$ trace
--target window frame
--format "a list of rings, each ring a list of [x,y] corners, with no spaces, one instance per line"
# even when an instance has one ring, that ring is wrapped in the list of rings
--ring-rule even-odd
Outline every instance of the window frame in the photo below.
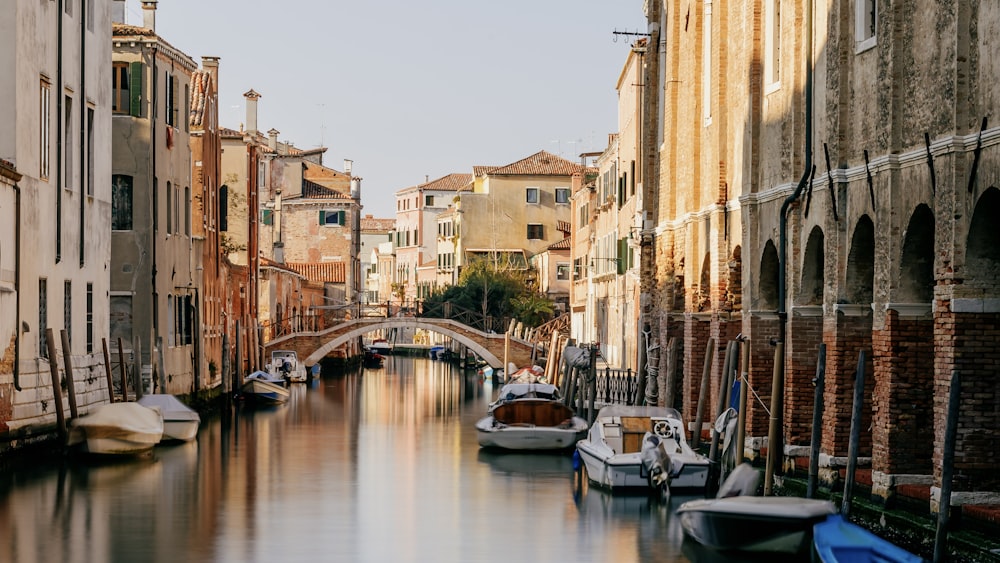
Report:
[[[555,188],[555,204],[570,204],[570,188]]]
[[[540,223],[526,223],[527,230],[526,231],[526,236],[527,240],[544,240],[544,224]],[[538,236],[532,236],[533,234]]]
[[[526,198],[525,200],[527,204],[539,204],[541,199],[540,195],[540,188],[536,187],[525,187],[525,194]]]
[[[879,19],[878,0],[855,0],[855,52],[859,53],[875,47],[877,43],[877,27]]]

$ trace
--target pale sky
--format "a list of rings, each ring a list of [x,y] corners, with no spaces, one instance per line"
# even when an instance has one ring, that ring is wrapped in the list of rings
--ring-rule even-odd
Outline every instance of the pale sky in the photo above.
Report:
[[[326,145],[324,165],[342,171],[344,158],[353,160],[353,174],[362,177],[362,212],[388,218],[395,217],[395,191],[452,173],[471,173],[474,165],[505,165],[544,150],[578,162],[580,153],[605,149],[608,134],[617,131],[616,83],[634,38],[612,32],[646,32],[641,0],[435,0],[420,2],[401,0],[159,0],[155,26],[161,37],[199,62],[202,56],[220,56],[220,123],[235,130],[246,120],[243,93],[252,88],[259,92],[258,129],[278,129],[280,140],[293,142],[299,149]],[[127,0],[127,23],[142,25],[140,0]]]

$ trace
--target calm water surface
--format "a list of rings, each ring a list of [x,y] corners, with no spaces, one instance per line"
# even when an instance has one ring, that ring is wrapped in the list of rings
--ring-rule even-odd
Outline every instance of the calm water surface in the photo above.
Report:
[[[448,364],[417,358],[389,357],[385,368],[293,385],[290,403],[271,409],[238,409],[230,421],[220,418],[204,421],[197,442],[157,448],[151,458],[126,463],[100,464],[73,458],[29,470],[8,471],[0,480],[0,562],[251,562],[330,561],[385,562],[661,562],[709,559],[682,540],[682,532],[670,513],[684,498],[675,497],[667,507],[644,496],[613,496],[582,484],[568,455],[499,453],[479,449],[474,426],[495,394],[491,384]]]

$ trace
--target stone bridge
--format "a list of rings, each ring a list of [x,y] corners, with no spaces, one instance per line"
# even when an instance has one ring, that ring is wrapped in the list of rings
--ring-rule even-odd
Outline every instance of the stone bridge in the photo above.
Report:
[[[301,332],[278,337],[265,344],[265,357],[269,357],[271,350],[294,350],[305,366],[313,365],[341,346],[373,331],[404,327],[421,329],[438,333],[449,337],[473,351],[495,369],[503,365],[505,338],[503,334],[485,333],[453,320],[415,317],[383,317],[379,318],[361,318],[348,321],[318,332]],[[511,337],[508,349],[508,361],[519,367],[530,365],[533,346],[530,342]]]

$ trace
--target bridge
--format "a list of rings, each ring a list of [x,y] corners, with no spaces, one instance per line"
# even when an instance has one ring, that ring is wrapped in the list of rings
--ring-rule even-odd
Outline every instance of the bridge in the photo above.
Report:
[[[369,317],[352,319],[316,332],[298,332],[280,336],[264,343],[265,357],[269,357],[272,350],[293,350],[305,365],[313,365],[341,346],[364,335],[381,329],[404,328],[422,329],[447,336],[476,353],[492,367],[502,367],[504,358],[505,335],[481,331],[451,319],[420,317]],[[530,365],[533,348],[532,342],[511,337],[507,351],[508,361],[519,367]]]

